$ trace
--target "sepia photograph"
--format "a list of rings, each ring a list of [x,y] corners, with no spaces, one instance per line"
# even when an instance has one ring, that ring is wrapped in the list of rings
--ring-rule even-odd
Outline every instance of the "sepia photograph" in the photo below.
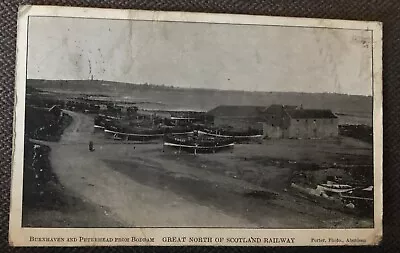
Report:
[[[66,245],[73,245],[102,244],[203,245],[317,245],[375,244],[381,230],[382,202],[382,170],[381,25],[375,22],[350,21],[324,22],[320,20],[237,15],[114,10],[28,6],[20,11],[17,72],[12,201],[11,205],[10,242],[21,245]],[[64,236],[56,234],[75,230],[84,232]],[[23,236],[11,231],[17,228],[28,232]],[[296,240],[310,230],[314,236]],[[118,231],[127,235],[117,239]],[[107,236],[107,231],[114,231],[114,236]],[[368,232],[364,237],[358,230]],[[338,231],[331,237],[329,231]],[[142,228],[149,232],[137,232]]]

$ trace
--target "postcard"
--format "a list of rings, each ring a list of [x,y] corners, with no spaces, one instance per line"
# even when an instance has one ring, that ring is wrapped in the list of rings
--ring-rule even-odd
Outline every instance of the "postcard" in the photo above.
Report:
[[[18,25],[11,197],[9,241],[12,246],[183,246],[193,245],[214,246],[302,246],[377,245],[382,238],[382,24],[378,22],[220,14],[43,6],[22,6],[19,11]]]

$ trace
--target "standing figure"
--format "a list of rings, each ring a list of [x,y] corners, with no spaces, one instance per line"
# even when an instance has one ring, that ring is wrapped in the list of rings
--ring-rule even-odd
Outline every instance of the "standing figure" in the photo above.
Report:
[[[94,150],[93,143],[91,140],[89,143],[89,151],[93,152]]]

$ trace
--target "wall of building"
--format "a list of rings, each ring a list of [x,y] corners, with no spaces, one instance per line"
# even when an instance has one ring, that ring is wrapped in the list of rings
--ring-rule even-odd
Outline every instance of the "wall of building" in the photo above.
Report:
[[[268,108],[265,113],[263,119],[264,120],[263,127],[263,133],[264,137],[276,139],[279,138],[288,138],[288,134],[290,123],[290,118],[286,112],[285,111],[283,106],[277,105],[273,105]]]
[[[288,133],[288,138],[301,138],[305,139],[310,138],[317,138],[338,137],[338,120],[339,119],[335,118],[327,119],[290,119],[290,125]]]
[[[262,130],[263,128],[262,123],[256,122],[258,121],[254,118],[234,117],[214,117],[214,127],[224,127],[228,126],[234,129],[234,130],[245,131],[249,129],[249,128],[253,129]]]
[[[274,126],[268,123],[263,123],[263,138],[268,138],[277,139],[284,138],[288,138],[289,134],[288,133],[288,127],[287,129],[283,129],[279,126],[274,125]]]
[[[272,106],[267,109],[267,110],[264,115],[263,120],[273,127],[278,127],[278,126],[283,129],[287,129],[289,127],[290,123],[290,119],[289,117],[282,106]]]

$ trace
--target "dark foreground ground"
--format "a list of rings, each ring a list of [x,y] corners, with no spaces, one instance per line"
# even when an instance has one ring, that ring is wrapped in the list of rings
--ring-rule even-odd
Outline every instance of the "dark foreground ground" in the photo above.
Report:
[[[64,132],[59,142],[35,142],[50,147],[48,170],[56,176],[47,182],[43,195],[54,197],[41,199],[40,194],[30,204],[24,201],[23,226],[67,227],[176,226],[298,228],[372,227],[372,219],[336,210],[297,196],[291,193],[290,186],[292,175],[295,170],[319,167],[320,172],[333,165],[347,164],[360,165],[360,170],[372,164],[372,145],[355,139],[342,137],[334,140],[266,140],[261,144],[250,144],[236,145],[234,149],[216,154],[178,154],[174,149],[163,149],[161,143],[123,143],[105,139],[103,133],[93,133],[93,120],[91,116],[70,112],[73,121]],[[87,146],[90,139],[95,143],[95,152],[89,152]],[[25,187],[34,182],[25,182]]]
[[[49,144],[53,144],[60,139],[64,129],[72,123],[73,119],[67,113],[62,119],[55,131],[42,131],[47,133],[46,135],[38,133],[32,130],[40,128],[41,124],[48,125],[55,122],[49,122],[44,117],[43,113],[30,109],[28,118],[30,122],[26,130],[25,148],[24,155],[24,176],[22,225],[28,227],[90,227],[94,222],[104,226],[116,225],[116,221],[108,222],[107,216],[107,211],[104,207],[98,208],[83,200],[73,194],[60,183],[57,176],[53,171],[50,159],[51,145],[46,145],[42,143],[32,142],[29,137],[34,137],[49,141]]]

